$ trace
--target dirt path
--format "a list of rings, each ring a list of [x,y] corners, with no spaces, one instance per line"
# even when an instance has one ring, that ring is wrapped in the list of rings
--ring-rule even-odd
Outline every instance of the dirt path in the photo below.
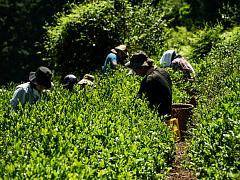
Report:
[[[169,180],[198,180],[194,173],[190,170],[183,167],[182,166],[182,165],[184,162],[189,160],[187,156],[186,157],[187,150],[187,146],[189,146],[191,144],[186,142],[182,139],[183,140],[175,144],[176,148],[175,159],[172,163],[172,169],[170,170],[166,179]],[[198,95],[192,90],[188,89],[187,93],[191,96],[192,96],[189,100],[189,104],[192,104],[195,108],[197,104],[197,98],[194,96]],[[184,118],[186,118],[185,116]],[[191,114],[190,115],[191,117]]]
[[[185,142],[180,142],[176,143],[176,152],[175,159],[172,163],[172,168],[169,172],[167,179],[168,180],[197,180],[193,172],[188,169],[182,167],[181,165],[184,161],[188,160],[183,156],[185,156],[187,149],[187,147],[189,144]]]

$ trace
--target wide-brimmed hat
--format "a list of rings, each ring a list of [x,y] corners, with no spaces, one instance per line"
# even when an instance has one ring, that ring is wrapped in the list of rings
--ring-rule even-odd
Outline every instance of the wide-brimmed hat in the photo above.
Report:
[[[127,48],[127,46],[125,45],[118,45],[120,46],[116,46],[114,49],[110,50],[114,53],[117,53],[117,49],[118,50],[122,51],[127,57],[129,54]]]
[[[94,76],[89,74],[85,74],[82,80],[81,80],[76,84],[81,85],[85,85],[86,84],[92,86],[94,83],[93,82],[95,78]]]
[[[66,75],[63,80],[63,85],[64,87],[69,86],[74,86],[72,85],[77,84],[78,81],[76,76],[72,74],[68,74],[70,75]]]
[[[131,56],[130,61],[125,64],[125,66],[130,68],[135,69],[142,66],[149,66],[150,61],[152,62],[155,60],[149,59],[149,58],[146,54],[146,53],[140,51],[140,52],[135,53]]]
[[[51,70],[46,67],[42,66],[39,66],[41,67],[37,68],[36,72],[30,72],[29,77],[29,81],[34,84],[37,85],[42,85],[46,87],[47,89],[51,88],[51,79],[52,75]]]

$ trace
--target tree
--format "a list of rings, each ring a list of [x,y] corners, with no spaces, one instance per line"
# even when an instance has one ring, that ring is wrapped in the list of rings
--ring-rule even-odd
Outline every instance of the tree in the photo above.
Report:
[[[143,50],[152,55],[159,55],[159,52],[163,46],[165,37],[164,27],[166,27],[165,21],[163,21],[161,12],[147,4],[143,4],[142,6],[133,6],[124,0],[119,0],[115,1],[104,1],[82,5],[76,5],[70,10],[68,14],[62,13],[58,16],[56,18],[55,24],[46,26],[47,32],[44,44],[45,49],[42,53],[46,60],[55,66],[60,75],[70,73],[83,74],[96,69],[100,70],[106,56],[110,49],[120,44],[125,44],[129,46],[132,51]]]
[[[42,61],[40,56],[36,54],[38,50],[35,46],[36,42],[41,42],[42,36],[45,30],[42,27],[46,21],[51,22],[52,20],[52,15],[61,10],[68,0],[37,0],[33,1],[27,0],[17,0],[13,1],[9,0],[4,0],[6,1],[0,3],[0,26],[1,28],[0,33],[1,37],[0,44],[0,59],[1,57],[0,65],[1,69],[0,84],[6,84],[7,82],[14,81],[18,82],[23,81],[27,81],[29,71],[36,69],[37,66],[42,65],[48,65]]]

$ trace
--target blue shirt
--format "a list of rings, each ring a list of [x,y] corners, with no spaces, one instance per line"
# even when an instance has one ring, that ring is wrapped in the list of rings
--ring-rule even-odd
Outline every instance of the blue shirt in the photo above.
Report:
[[[117,58],[116,54],[112,53],[109,53],[106,58],[105,61],[103,71],[104,74],[106,72],[109,66],[111,67],[109,68],[113,68],[113,62],[117,63]]]

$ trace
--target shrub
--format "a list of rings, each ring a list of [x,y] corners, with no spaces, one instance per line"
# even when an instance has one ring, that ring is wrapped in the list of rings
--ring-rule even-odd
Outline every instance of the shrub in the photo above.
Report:
[[[129,30],[127,34],[127,38],[126,41],[129,45],[130,46],[132,51],[136,51],[135,52],[140,50],[145,51],[148,55],[155,56],[160,59],[161,56],[164,48],[167,44],[166,45],[165,41],[170,33],[171,32],[166,29],[167,24],[166,20],[163,19],[164,13],[157,8],[153,8],[150,3],[142,3],[141,6],[134,6],[132,12],[130,12],[127,21],[127,26]]]
[[[223,36],[222,35],[220,40],[203,60],[200,66],[200,70],[198,76],[198,88],[201,93],[199,103],[199,107],[195,115],[198,123],[193,130],[193,146],[190,147],[191,167],[196,171],[199,178],[215,179],[238,179],[240,166],[239,165],[239,154],[240,150],[239,141],[240,121],[239,110],[239,93],[240,81],[239,74],[240,50],[239,45],[240,41],[239,32],[239,28]]]
[[[56,24],[46,26],[47,32],[44,45],[45,51],[43,54],[46,60],[55,66],[58,72],[62,74],[71,73],[77,73],[88,72],[95,69],[100,69],[104,62],[105,57],[111,48],[120,44],[125,44],[129,46],[132,51],[136,51],[141,50],[145,51],[151,55],[158,56],[164,44],[167,34],[165,30],[166,22],[162,20],[161,12],[156,9],[152,8],[150,4],[145,4],[141,6],[131,6],[127,1],[124,0],[120,1],[108,1],[94,2],[84,5],[71,5],[73,6],[68,13],[60,13],[56,18]]]
[[[57,71],[61,74],[70,73],[78,73],[82,74],[94,69],[99,68],[103,64],[104,56],[111,48],[120,43],[120,35],[121,31],[118,30],[116,24],[118,24],[121,20],[115,15],[115,11],[112,3],[107,1],[102,1],[102,2],[86,4],[87,5],[74,5],[68,14],[62,13],[57,16],[56,20],[56,24],[52,26],[46,26],[47,31],[45,45],[44,43],[45,51],[45,59],[57,67]]]
[[[223,29],[221,25],[216,26],[214,27],[210,27],[206,25],[204,29],[197,32],[192,43],[191,42],[192,53],[190,58],[194,60],[195,62],[200,63],[201,60],[205,58],[204,57],[208,55],[215,43],[216,44],[219,40],[219,36]]]

